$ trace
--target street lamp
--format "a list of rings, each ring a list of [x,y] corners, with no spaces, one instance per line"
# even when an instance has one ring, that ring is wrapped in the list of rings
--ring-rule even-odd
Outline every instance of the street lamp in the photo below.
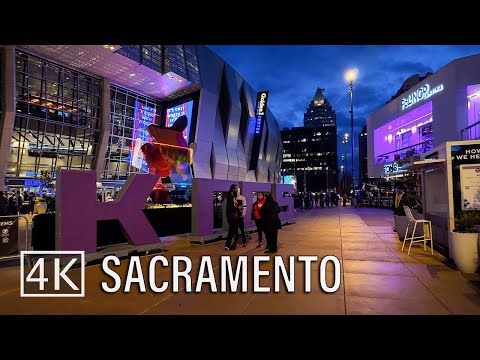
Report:
[[[346,145],[348,142],[348,138],[349,134],[347,133],[345,133],[343,137],[342,142],[344,145],[344,152],[342,157],[343,163],[342,167],[343,171],[343,187],[345,194],[346,192],[346,151]]]
[[[352,181],[353,197],[355,197],[355,190],[354,167],[354,136],[353,113],[353,82],[356,78],[357,74],[357,69],[347,71],[345,76],[348,81],[349,81],[350,103],[351,125],[351,130],[352,138],[351,142],[352,156],[352,166],[351,164],[352,170],[351,168],[352,174]]]

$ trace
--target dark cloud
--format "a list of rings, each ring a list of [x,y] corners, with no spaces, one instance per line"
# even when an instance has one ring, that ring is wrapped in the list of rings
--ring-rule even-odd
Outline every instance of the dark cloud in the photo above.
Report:
[[[349,85],[343,76],[349,68],[358,68],[358,77],[354,82],[354,119],[355,143],[358,143],[358,135],[366,121],[367,116],[377,111],[395,94],[405,80],[416,73],[423,75],[428,71],[433,73],[457,58],[480,53],[480,46],[414,45],[368,46],[335,46],[331,45],[319,46],[241,46],[235,45],[223,46],[208,46],[225,60],[256,90],[270,90],[269,106],[281,127],[303,126],[303,115],[318,87],[326,88],[325,94],[336,110],[339,139],[339,153],[343,151],[342,137],[345,132],[350,132],[350,106]]]

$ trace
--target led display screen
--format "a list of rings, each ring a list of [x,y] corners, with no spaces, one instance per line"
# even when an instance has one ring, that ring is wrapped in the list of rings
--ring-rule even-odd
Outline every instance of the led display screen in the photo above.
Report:
[[[287,184],[292,184],[294,187],[296,192],[297,188],[297,179],[296,175],[284,175],[286,176],[282,176],[282,183]]]
[[[190,127],[192,120],[193,100],[190,101],[183,103],[167,108],[166,113],[166,118],[165,127],[171,127],[177,119],[179,117],[183,115],[187,116],[188,122],[187,126],[185,129],[183,135],[189,145],[189,138]]]
[[[155,108],[146,105],[139,101],[135,101],[133,132],[133,139],[130,146],[129,161],[131,165],[145,172],[148,172],[148,167],[140,148],[146,142],[151,142],[152,140],[147,130],[147,127],[155,122]]]

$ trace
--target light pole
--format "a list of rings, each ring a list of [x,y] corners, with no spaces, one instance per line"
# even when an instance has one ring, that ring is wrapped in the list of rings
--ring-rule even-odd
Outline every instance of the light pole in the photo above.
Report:
[[[342,140],[342,143],[344,143],[344,148],[343,159],[343,188],[345,193],[347,193],[346,190],[346,178],[347,174],[346,167],[346,146],[348,142],[348,138],[349,134],[347,133],[345,133]]]
[[[353,82],[356,78],[357,74],[357,70],[356,69],[354,70],[349,70],[346,74],[346,78],[349,82],[350,102],[351,125],[351,130],[352,138],[351,142],[352,156],[351,168],[352,174],[352,186],[353,192],[352,197],[355,197],[355,190],[354,167],[354,135],[353,112]]]

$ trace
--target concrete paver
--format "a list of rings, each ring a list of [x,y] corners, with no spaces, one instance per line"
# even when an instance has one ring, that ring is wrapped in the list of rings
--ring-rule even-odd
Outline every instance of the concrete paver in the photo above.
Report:
[[[437,252],[431,255],[429,246],[424,252],[423,246],[414,246],[409,256],[407,250],[401,251],[402,243],[391,229],[393,225],[392,211],[385,209],[340,207],[327,209],[297,210],[297,223],[285,226],[278,234],[279,250],[276,255],[283,260],[288,270],[288,257],[294,255],[295,292],[289,292],[283,280],[279,278],[278,292],[274,291],[276,279],[273,275],[275,261],[273,256],[259,265],[260,270],[268,272],[259,277],[259,286],[271,287],[271,291],[266,293],[254,292],[253,277],[253,255],[264,255],[265,248],[257,248],[257,234],[251,234],[247,247],[240,247],[233,251],[224,251],[224,241],[206,245],[193,244],[185,237],[169,240],[164,247],[168,250],[162,254],[169,260],[178,255],[188,256],[192,261],[191,277],[195,288],[202,256],[210,255],[216,279],[220,279],[220,257],[230,255],[234,266],[240,255],[248,257],[247,284],[246,292],[211,292],[208,284],[204,282],[199,293],[185,291],[185,280],[181,279],[179,292],[172,291],[172,270],[157,266],[154,280],[158,286],[164,281],[169,281],[169,289],[163,293],[155,293],[147,287],[147,292],[141,292],[135,283],[129,293],[123,293],[123,283],[121,290],[114,294],[105,293],[100,286],[101,281],[113,282],[97,265],[86,267],[86,298],[20,298],[19,266],[0,267],[0,314],[216,314],[278,314],[283,315],[304,314],[320,314],[343,315],[371,314],[416,315],[480,314],[480,274],[461,274],[449,260]],[[339,289],[332,293],[327,293],[321,288],[319,265],[321,259],[328,255],[336,256],[341,266]],[[311,291],[305,292],[305,265],[297,259],[301,255],[317,256],[319,261],[310,269]],[[334,286],[334,265],[330,262],[326,266],[325,280],[327,286]],[[128,269],[128,260],[123,260],[118,271],[124,279]],[[144,275],[153,255],[141,257]]]

